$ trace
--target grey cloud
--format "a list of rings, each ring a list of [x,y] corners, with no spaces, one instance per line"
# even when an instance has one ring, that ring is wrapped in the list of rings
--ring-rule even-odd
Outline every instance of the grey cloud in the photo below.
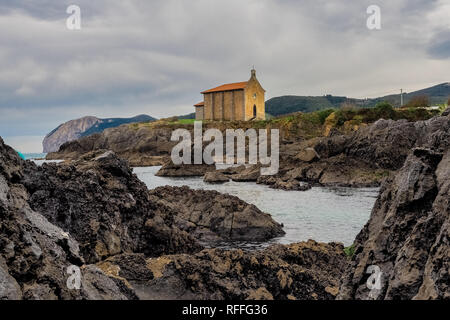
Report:
[[[179,0],[89,1],[29,1],[13,1],[0,1],[0,135],[44,135],[63,121],[86,115],[94,115],[103,117],[128,116],[143,113],[161,117],[192,112],[192,105],[201,99],[200,91],[222,83],[248,80],[250,66],[255,65],[268,97],[286,94],[318,95],[328,93],[359,96],[402,86],[420,86],[423,82],[445,82],[443,69],[450,67],[448,59],[448,43],[428,40],[436,34],[436,21],[427,21],[426,14],[440,9],[440,1],[377,1],[382,9],[383,29],[372,33],[365,27],[366,9],[373,1],[336,1],[212,0],[183,1]],[[73,3],[80,5],[82,12],[82,31],[70,31],[65,28],[66,6]],[[426,57],[430,55],[441,59],[441,68],[424,79],[423,75],[434,63]]]
[[[450,59],[450,28],[449,30],[437,33],[431,40],[428,48],[428,52],[431,57],[437,59]]]

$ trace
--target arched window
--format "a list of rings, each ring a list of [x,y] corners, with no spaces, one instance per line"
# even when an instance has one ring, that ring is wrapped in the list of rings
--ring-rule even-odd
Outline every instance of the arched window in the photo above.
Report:
[[[253,107],[253,118],[256,118],[257,112],[257,108],[255,104]]]

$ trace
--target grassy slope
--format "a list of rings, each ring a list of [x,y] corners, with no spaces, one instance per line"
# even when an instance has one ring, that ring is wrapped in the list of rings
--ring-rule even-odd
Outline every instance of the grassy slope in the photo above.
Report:
[[[304,113],[300,112],[284,116],[275,117],[267,120],[260,120],[247,122],[241,121],[227,121],[223,122],[213,121],[203,121],[203,128],[217,128],[222,131],[229,128],[236,129],[241,128],[245,130],[249,128],[260,129],[268,129],[275,128],[280,129],[282,138],[299,138],[308,139],[323,136],[329,129],[334,128],[344,133],[355,130],[360,127],[374,122],[381,118],[394,120],[403,119],[410,121],[415,121],[428,119],[437,114],[437,111],[428,111],[424,109],[399,109],[393,108],[388,104],[380,104],[374,108],[340,108],[342,109],[331,108],[318,111]],[[154,122],[129,124],[131,128],[136,130],[145,127],[149,128],[168,127],[192,129],[195,119],[179,119],[176,117],[166,119],[162,119]]]

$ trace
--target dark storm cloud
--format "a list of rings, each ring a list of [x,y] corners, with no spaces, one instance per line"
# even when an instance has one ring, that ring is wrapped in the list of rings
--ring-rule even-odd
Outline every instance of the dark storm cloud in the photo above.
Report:
[[[192,105],[201,99],[200,91],[222,83],[248,80],[250,67],[254,64],[268,97],[286,94],[315,95],[330,93],[361,97],[402,87],[419,88],[423,85],[447,81],[443,70],[448,70],[448,34],[436,35],[449,27],[450,8],[445,1],[392,1],[258,0],[152,0],[114,1],[60,0],[20,1],[0,1],[0,135],[44,135],[62,122],[86,115],[94,115],[102,117],[127,116],[144,113],[161,117],[192,112]],[[81,6],[82,30],[70,31],[65,28],[66,8],[70,3]],[[373,3],[381,6],[382,30],[371,31],[366,28],[366,8]]]
[[[438,33],[434,36],[430,42],[428,49],[428,52],[432,58],[439,59],[450,59],[450,30],[449,30],[442,32]]]

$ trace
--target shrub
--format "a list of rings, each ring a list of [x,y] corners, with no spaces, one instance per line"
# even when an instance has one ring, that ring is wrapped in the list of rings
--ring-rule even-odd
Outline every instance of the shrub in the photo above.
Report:
[[[396,113],[392,105],[387,102],[379,102],[375,107],[376,116],[379,120],[381,118],[388,119],[395,119],[396,117]]]
[[[416,96],[411,99],[405,106],[409,108],[423,108],[428,106],[429,105],[428,96],[424,95],[419,95],[421,96]]]
[[[346,121],[352,120],[354,116],[358,113],[357,109],[353,106],[346,104],[340,108],[340,109],[335,112],[336,116],[336,123],[338,126],[342,126]]]
[[[353,119],[354,122],[358,124],[360,124],[364,122],[364,117],[361,115],[356,115]]]
[[[344,252],[347,256],[351,258],[354,255],[355,251],[355,246],[353,243],[351,246],[347,247],[344,248]]]
[[[402,118],[404,118],[408,120],[408,121],[412,121],[425,120],[431,118],[434,114],[423,108],[412,108],[412,107],[402,111]]]
[[[313,112],[311,113],[306,113],[302,115],[303,120],[308,122],[313,125],[322,125],[321,120],[317,112]]]
[[[391,104],[389,102],[383,101],[384,102],[380,102],[376,104],[375,108],[378,110],[393,110],[393,108]]]
[[[329,115],[335,111],[334,109],[324,109],[326,110],[321,110],[317,112],[321,124],[324,124],[326,119]]]

